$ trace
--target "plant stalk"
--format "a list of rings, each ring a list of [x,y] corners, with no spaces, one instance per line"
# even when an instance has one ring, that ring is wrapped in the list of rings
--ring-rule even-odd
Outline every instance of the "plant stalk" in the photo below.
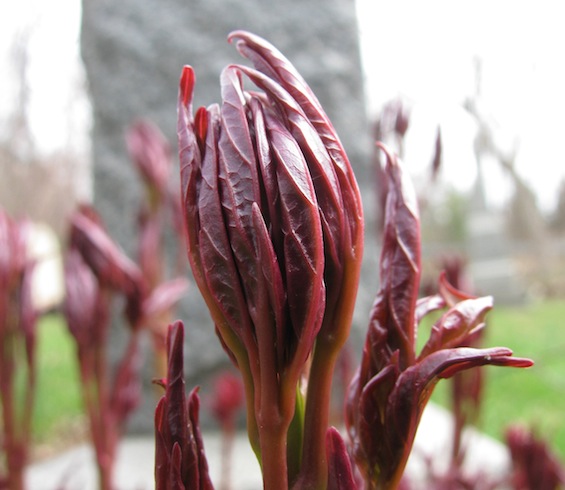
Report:
[[[329,424],[329,416],[333,373],[339,350],[335,345],[321,341],[316,346],[313,357],[308,385],[304,426],[303,454],[300,474],[298,479],[292,487],[296,490],[325,490],[327,486],[327,473],[326,434]]]
[[[288,490],[287,463],[287,446],[286,442],[287,428],[284,424],[279,424],[269,430],[264,427],[260,430],[262,462],[262,470],[264,490]]]

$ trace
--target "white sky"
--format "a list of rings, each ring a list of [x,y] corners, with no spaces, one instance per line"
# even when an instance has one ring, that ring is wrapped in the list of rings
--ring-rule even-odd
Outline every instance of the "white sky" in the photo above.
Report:
[[[5,123],[6,113],[13,109],[15,89],[13,77],[6,76],[11,68],[9,51],[16,36],[29,29],[30,33],[30,60],[28,76],[31,90],[29,105],[29,120],[38,150],[44,153],[49,153],[62,148],[71,149],[84,155],[90,121],[90,109],[83,90],[85,81],[79,54],[80,8],[80,0],[21,0],[17,2],[0,2],[0,120]]]
[[[565,32],[560,2],[544,0],[481,0],[467,1],[437,0],[357,0],[370,106],[373,112],[388,100],[400,95],[411,101],[413,110],[405,158],[411,169],[428,164],[436,125],[441,122],[444,145],[443,176],[462,190],[469,189],[475,174],[472,146],[475,125],[461,106],[466,97],[474,93],[474,58],[481,58],[483,66],[482,90],[485,108],[500,129],[498,138],[520,142],[516,167],[537,192],[541,204],[546,210],[554,206],[557,187],[565,175],[565,150],[562,140],[565,130]],[[47,152],[66,146],[86,145],[90,111],[85,101],[77,98],[84,75],[79,63],[79,46],[80,0],[22,0],[0,3],[0,108],[9,107],[13,100],[13,90],[6,75],[6,50],[18,26],[29,24],[36,27],[31,41],[33,53],[30,75],[33,90],[30,110],[32,127],[40,150]],[[488,192],[494,202],[501,202],[506,195],[505,178],[491,170]]]
[[[414,104],[413,134],[409,134],[405,158],[410,168],[430,162],[428,154],[421,156],[432,144],[434,126],[441,122],[444,139],[444,161],[443,176],[462,189],[468,188],[475,173],[472,146],[474,123],[461,107],[463,100],[475,92],[474,58],[482,59],[482,91],[485,108],[500,129],[498,137],[512,145],[515,140],[519,143],[516,164],[518,171],[536,191],[541,206],[546,210],[554,206],[557,187],[565,176],[565,149],[562,141],[565,130],[565,30],[563,26],[563,4],[557,1],[491,0],[457,1],[447,0],[357,0],[363,43],[362,47],[371,107],[373,112],[389,99],[399,96],[405,97]],[[505,196],[505,179],[493,169],[487,181],[487,190],[492,201],[501,202]]]

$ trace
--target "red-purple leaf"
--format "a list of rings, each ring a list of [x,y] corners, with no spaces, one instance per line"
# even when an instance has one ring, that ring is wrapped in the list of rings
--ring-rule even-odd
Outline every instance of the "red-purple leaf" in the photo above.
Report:
[[[221,317],[214,316],[214,320],[221,328],[226,322],[235,333],[243,340],[245,335],[245,330],[249,330],[250,321],[248,315],[244,294],[241,285],[241,281],[229,237],[218,186],[218,156],[217,139],[220,133],[219,118],[211,118],[213,125],[207,131],[206,151],[202,165],[202,171],[198,201],[199,222],[206,225],[197,230],[199,247],[193,254],[197,255],[204,281],[204,291],[207,291],[208,305],[214,310],[221,313]]]
[[[218,145],[220,168],[219,177],[223,192],[222,203],[226,212],[226,219],[229,233],[236,258],[245,265],[253,251],[253,230],[251,214],[251,204],[261,200],[257,164],[246,113],[245,98],[238,71],[232,67],[227,67],[222,73],[221,78],[222,90],[221,125],[222,129]]]
[[[110,238],[101,225],[99,218],[93,218],[94,209],[82,209],[72,215],[71,220],[71,245],[80,252],[84,260],[90,267],[101,283],[106,286],[121,291],[132,299],[142,297],[144,287],[142,275],[139,269]]]
[[[416,323],[419,324],[422,319],[430,313],[441,309],[445,307],[446,305],[444,298],[441,295],[437,294],[435,295],[429,296],[422,298],[417,301],[415,313]]]
[[[493,301],[492,297],[482,297],[484,298],[470,299],[459,302],[444,314],[433,326],[428,340],[417,359],[422,359],[437,350],[460,346],[465,343],[467,338],[477,330],[483,327],[486,315],[493,308]]]
[[[279,83],[301,104],[312,106],[312,113],[322,113],[323,109],[312,91],[303,78],[285,56],[276,48],[265,40],[258,36],[245,31],[240,30],[229,33],[228,40],[232,42],[237,39],[236,47],[240,53],[251,61],[257,69]],[[311,113],[307,115],[311,118]]]
[[[343,440],[338,430],[331,426],[326,433],[326,449],[328,461],[328,483],[327,490],[355,490],[357,486],[352,470],[350,458]]]
[[[173,445],[169,471],[169,477],[166,489],[169,490],[187,490],[190,488],[198,489],[197,482],[190,480],[186,482],[183,481],[182,466],[182,460],[183,454],[179,444],[176,441]]]
[[[266,113],[266,125],[270,140],[272,155],[276,162],[277,181],[281,204],[281,227],[283,231],[284,275],[290,317],[297,336],[301,336],[303,330],[318,331],[321,324],[324,304],[324,253],[320,218],[317,201],[312,182],[305,160],[296,142],[278,120]]]
[[[197,209],[199,181],[201,168],[201,151],[198,144],[193,124],[192,104],[194,84],[194,72],[190,66],[185,66],[181,75],[178,104],[178,121],[177,126],[181,182],[181,196],[183,203],[182,209],[186,225],[188,252],[188,256],[192,266],[196,281],[202,287],[201,268],[197,255],[198,245],[198,231],[200,226]],[[199,117],[199,122],[204,118]]]
[[[306,82],[286,57],[272,45],[263,39],[246,31],[234,31],[228,36],[229,41],[238,40],[236,46],[242,55],[252,61],[256,69],[263,73],[283,87],[299,105],[320,136],[332,160],[341,189],[344,203],[344,211],[347,216],[346,222],[349,228],[350,240],[353,247],[359,247],[358,254],[362,254],[362,208],[358,187],[347,156],[330,120],[327,116],[318,100]]]
[[[387,402],[386,427],[386,435],[379,445],[386,447],[386,452],[379,448],[382,452],[383,459],[374,461],[380,470],[379,481],[383,483],[399,481],[409,456],[419,422],[425,406],[431,394],[436,383],[442,378],[448,378],[459,372],[471,368],[490,364],[495,365],[515,367],[527,367],[532,364],[530,360],[511,357],[512,353],[509,349],[501,348],[483,349],[461,348],[438,350],[421,361],[403,371],[399,376]]]
[[[199,407],[198,390],[194,388],[187,400],[183,376],[183,351],[184,329],[182,322],[178,321],[169,326],[167,339],[168,361],[168,371],[165,386],[165,394],[158,403],[155,415],[155,428],[156,444],[155,467],[156,490],[163,490],[182,489],[209,490],[213,489],[209,475],[198,418]]]
[[[387,331],[387,344],[391,351],[399,349],[401,370],[412,364],[415,357],[414,347],[416,331],[415,314],[420,278],[420,228],[417,202],[413,187],[398,161],[385,147],[381,146],[387,157],[385,173],[388,181],[388,193],[386,201],[385,222],[380,272],[381,282],[380,300],[383,304],[382,308],[372,310],[379,317],[372,317],[370,322],[379,322]]]
[[[198,462],[199,490],[213,490],[213,486],[209,474],[209,469],[204,449],[204,445],[199,422],[199,411],[200,403],[198,395],[198,386],[190,392],[188,399],[188,412],[191,425],[194,443]]]
[[[439,294],[443,297],[446,302],[447,306],[452,307],[460,301],[477,298],[475,296],[467,292],[462,291],[453,286],[449,281],[447,276],[447,272],[443,271],[440,275],[438,284]]]
[[[266,369],[267,375],[275,378],[271,381],[276,384],[276,373],[284,369],[288,357],[292,356],[296,347],[296,337],[286,321],[286,296],[279,264],[260,211],[258,205],[254,204],[253,210],[254,226],[256,231],[257,247],[257,268],[258,272],[257,283],[258,288],[248,305],[255,324],[259,326],[256,330],[257,341],[263,369]]]
[[[157,318],[162,314],[170,309],[184,294],[188,288],[189,284],[187,280],[183,278],[178,278],[162,283],[156,287],[146,299],[143,304],[143,315],[145,320],[150,322]]]
[[[160,194],[163,199],[166,194],[171,167],[171,154],[168,142],[162,133],[155,125],[145,120],[141,120],[134,123],[128,130],[126,136],[127,147],[132,160],[147,186],[151,189],[155,189]]]
[[[184,331],[181,321],[178,321],[170,326],[167,341],[168,363],[166,393],[165,397],[167,401],[166,423],[166,427],[170,440],[166,442],[170,445],[178,443],[184,446],[187,442],[189,437],[188,430],[188,421],[185,409],[186,403],[185,385],[183,375],[183,353]]]
[[[81,357],[85,357],[85,352],[100,348],[105,345],[109,322],[109,298],[101,290],[94,274],[84,261],[78,251],[70,249],[65,256],[64,263],[65,296],[62,309],[70,332],[75,339]]]
[[[337,300],[341,292],[344,263],[358,252],[351,245],[351,237],[346,229],[344,206],[340,188],[332,161],[320,137],[295,100],[281,86],[258,71],[240,65],[239,69],[251,79],[256,85],[265,90],[276,106],[282,108],[288,123],[290,132],[298,144],[306,162],[314,187],[319,209],[324,239],[325,259],[325,275],[327,291],[326,317],[329,323],[335,317],[333,309],[337,306]]]
[[[168,472],[170,464],[170,456],[168,450],[167,442],[165,439],[165,433],[164,429],[166,421],[165,422],[166,400],[163,396],[159,401],[156,408],[155,415],[155,483],[156,489],[166,489],[167,487]]]

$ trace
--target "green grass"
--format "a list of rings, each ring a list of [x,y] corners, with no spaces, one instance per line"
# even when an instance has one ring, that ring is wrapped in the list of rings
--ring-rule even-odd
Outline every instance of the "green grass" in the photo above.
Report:
[[[503,439],[505,428],[512,423],[521,423],[534,428],[538,434],[546,438],[563,461],[565,458],[565,302],[552,301],[520,307],[495,307],[488,317],[485,347],[496,346],[504,346],[512,349],[515,356],[532,358],[536,364],[530,369],[517,369],[494,367],[486,367],[486,379],[485,396],[482,408],[480,428],[490,435],[499,439]],[[440,382],[432,398],[436,402],[445,405],[447,400],[447,382]]]
[[[74,343],[62,318],[57,315],[47,315],[41,319],[38,325],[37,354],[37,387],[33,421],[33,437],[35,442],[42,444],[53,438],[59,438],[76,425],[76,421],[80,419],[82,414],[82,402],[79,387],[77,365]]]

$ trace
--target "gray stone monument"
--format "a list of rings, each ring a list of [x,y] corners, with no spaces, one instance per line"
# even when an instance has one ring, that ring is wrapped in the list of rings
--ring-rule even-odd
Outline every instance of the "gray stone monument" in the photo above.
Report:
[[[140,1],[83,0],[82,54],[86,67],[94,117],[93,142],[94,202],[113,236],[132,257],[135,252],[135,217],[141,189],[133,169],[129,163],[124,142],[124,131],[134,118],[147,117],[161,128],[176,150],[176,107],[179,77],[183,64],[193,65],[197,76],[196,105],[206,105],[220,100],[219,75],[225,64],[245,61],[225,39],[231,30],[244,29],[265,37],[289,57],[314,90],[336,127],[361,182],[372,184],[368,166],[371,147],[366,119],[354,2],[350,0],[287,0],[271,1],[249,0],[154,0]],[[187,326],[187,386],[202,383],[202,374],[210,372],[227,359],[215,338],[212,325],[197,288],[193,285],[179,314]],[[372,284],[367,295],[362,294],[359,309],[360,326],[364,330],[376,285]],[[153,399],[133,424],[132,429],[152,427]],[[367,252],[369,263],[374,263],[374,254]],[[368,223],[367,237],[375,234]],[[370,201],[373,190],[369,188],[365,194]],[[375,282],[374,270],[367,275]],[[178,166],[173,176],[178,180]]]

